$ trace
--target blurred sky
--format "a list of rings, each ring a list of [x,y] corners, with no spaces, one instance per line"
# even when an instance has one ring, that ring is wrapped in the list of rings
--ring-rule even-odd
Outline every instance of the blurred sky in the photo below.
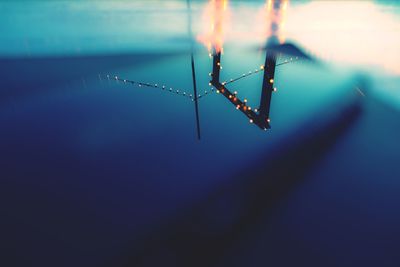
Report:
[[[187,10],[186,1],[158,1],[154,0],[112,1],[43,1],[0,1],[0,57],[32,57],[45,55],[56,56],[65,55],[116,54],[136,52],[185,51],[189,50],[190,44],[187,28]],[[341,67],[354,67],[368,72],[373,78],[379,97],[400,109],[400,93],[398,89],[400,85],[400,1],[309,1],[291,0],[284,11],[280,23],[280,35],[283,40],[295,43],[314,56]],[[264,43],[268,15],[266,11],[267,1],[228,1],[229,21],[225,28],[225,48],[237,46],[242,49],[250,47],[259,47]],[[195,38],[203,33],[210,23],[204,17],[207,1],[192,1],[192,26]],[[206,47],[199,43],[197,47],[199,52],[206,52]]]
[[[2,33],[0,45],[0,55],[26,56],[46,53],[57,54],[116,52],[143,49],[143,43],[147,44],[146,49],[179,49],[186,46],[183,41],[187,40],[187,30],[186,1],[144,1],[140,0],[128,1],[0,1],[0,28]],[[396,1],[300,1],[290,1],[282,25],[282,32],[286,40],[296,41],[310,52],[324,59],[340,62],[381,68],[392,74],[400,75],[400,55],[398,51],[400,46],[400,4]],[[247,45],[263,42],[265,23],[265,1],[230,1],[229,8],[231,17],[226,36],[226,45]],[[193,28],[198,35],[206,26],[202,14],[206,1],[194,1],[192,5],[193,9]]]

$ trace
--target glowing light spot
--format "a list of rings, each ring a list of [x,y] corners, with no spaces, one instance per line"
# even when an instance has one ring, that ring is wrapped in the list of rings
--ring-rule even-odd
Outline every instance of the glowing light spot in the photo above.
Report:
[[[225,29],[229,21],[229,12],[227,6],[227,0],[212,0],[205,6],[203,14],[203,32],[197,36],[197,40],[205,45],[209,51],[211,56],[211,51],[214,51],[216,53],[223,53],[223,45],[225,37]]]

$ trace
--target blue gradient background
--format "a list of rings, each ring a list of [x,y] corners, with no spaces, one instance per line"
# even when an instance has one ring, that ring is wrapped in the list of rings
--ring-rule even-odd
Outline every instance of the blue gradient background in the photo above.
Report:
[[[190,40],[187,35],[187,10],[185,1],[0,1],[0,126],[0,160],[1,260],[3,266],[334,266],[399,266],[400,222],[399,111],[399,76],[379,65],[371,65],[356,61],[349,64],[339,61],[318,59],[318,64],[302,61],[278,67],[275,79],[278,92],[273,95],[271,113],[272,129],[265,132],[248,123],[245,117],[220,96],[213,94],[199,100],[202,140],[196,141],[193,103],[187,99],[156,89],[135,87],[107,79],[106,75],[166,85],[191,93]],[[228,79],[258,67],[263,63],[264,54],[255,49],[258,40],[231,40],[225,44],[222,77]],[[257,105],[262,76],[254,75],[231,86],[253,106]],[[208,83],[211,61],[201,44],[194,46],[199,90],[209,90]],[[398,18],[400,8],[396,2],[369,2],[384,15]],[[250,12],[263,5],[262,1],[231,2],[235,15]],[[192,4],[195,34],[201,27],[200,18],[204,2],[198,1]],[[291,8],[300,8],[314,1],[293,1]],[[307,44],[293,38],[293,42],[308,53]],[[390,40],[399,28],[385,31]],[[355,85],[364,91],[365,97],[358,94]],[[349,50],[356,50],[360,44],[355,43]]]

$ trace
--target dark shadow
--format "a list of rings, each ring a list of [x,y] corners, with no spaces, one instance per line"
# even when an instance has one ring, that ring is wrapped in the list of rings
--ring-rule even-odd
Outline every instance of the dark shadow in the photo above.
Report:
[[[348,104],[330,119],[325,121],[322,127],[314,130],[310,127],[307,131],[293,131],[302,134],[286,139],[272,151],[267,151],[260,158],[260,162],[255,162],[236,176],[229,185],[225,185],[203,200],[185,211],[176,219],[155,229],[151,234],[145,236],[142,240],[138,241],[118,260],[106,263],[104,266],[224,266],[221,262],[225,254],[233,244],[240,241],[268,218],[273,208],[285,198],[289,192],[302,182],[306,175],[347,131],[359,117],[361,110],[360,102],[356,100]]]
[[[279,53],[291,56],[300,57],[298,58],[304,59],[315,62],[315,59],[313,58],[300,48],[296,45],[291,43],[285,43],[283,44],[271,44],[267,45],[264,49],[265,50],[271,51],[276,53],[279,54]]]

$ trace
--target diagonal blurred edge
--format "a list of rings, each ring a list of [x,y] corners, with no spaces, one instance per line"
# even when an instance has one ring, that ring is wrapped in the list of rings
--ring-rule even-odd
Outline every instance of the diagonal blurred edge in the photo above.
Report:
[[[224,252],[251,232],[270,214],[271,210],[293,190],[306,179],[306,175],[311,171],[322,158],[330,152],[335,143],[349,131],[362,114],[363,110],[362,97],[353,90],[349,90],[348,95],[343,97],[340,101],[332,101],[331,108],[319,113],[305,124],[275,145],[274,149],[267,151],[255,162],[235,175],[229,185],[223,185],[217,188],[211,193],[189,207],[171,220],[162,224],[150,233],[143,233],[143,239],[133,241],[129,247],[124,251],[119,259],[109,259],[114,263],[106,262],[103,266],[111,266],[117,264],[123,266],[130,266],[134,263],[138,266],[155,266],[161,263],[156,260],[162,260],[165,251],[175,256],[183,266],[218,266],[224,255]]]

